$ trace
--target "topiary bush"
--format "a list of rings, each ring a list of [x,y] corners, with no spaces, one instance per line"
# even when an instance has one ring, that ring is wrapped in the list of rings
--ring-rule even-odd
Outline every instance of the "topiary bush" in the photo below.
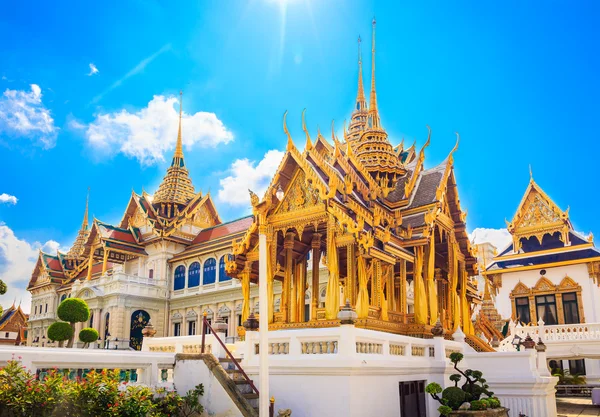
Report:
[[[50,340],[59,342],[59,347],[62,347],[65,340],[70,340],[73,336],[74,331],[72,327],[69,323],[63,322],[55,322],[48,327],[47,334]]]
[[[84,322],[88,320],[90,315],[90,311],[86,302],[79,298],[67,298],[61,302],[57,310],[57,314],[60,319],[71,324],[74,331],[74,324],[80,322]],[[73,337],[71,337],[66,347],[73,347]]]
[[[463,354],[456,352],[450,354],[450,360],[453,364],[455,370],[459,373],[453,374],[448,378],[455,384],[443,390],[439,384],[435,383],[428,384],[425,391],[443,405],[438,410],[442,416],[447,416],[453,411],[457,410],[467,402],[470,406],[469,410],[485,410],[488,408],[500,408],[501,404],[497,398],[492,398],[494,393],[488,390],[489,387],[486,382],[481,371],[468,369],[464,371],[458,368],[458,364],[463,358]],[[466,382],[459,388],[459,383],[464,378]],[[480,399],[484,393],[488,398]],[[441,393],[441,397],[437,394]]]
[[[466,400],[466,394],[461,388],[455,387],[449,387],[444,389],[442,393],[442,398],[444,401],[444,405],[448,405],[450,407],[454,410],[458,409]]]
[[[99,337],[99,334],[97,330],[93,328],[85,328],[80,331],[79,336],[79,340],[83,342],[84,342],[84,348],[88,347],[90,343],[93,343],[97,341]]]

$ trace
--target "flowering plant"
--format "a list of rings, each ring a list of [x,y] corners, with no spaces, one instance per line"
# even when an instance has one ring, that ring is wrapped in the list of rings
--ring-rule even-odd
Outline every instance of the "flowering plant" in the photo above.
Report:
[[[203,394],[203,386],[199,385],[182,397],[175,392],[162,389],[153,389],[140,385],[120,384],[120,370],[111,370],[91,371],[82,378],[78,377],[74,380],[68,378],[68,372],[62,372],[57,369],[52,370],[43,378],[38,378],[22,366],[18,360],[13,359],[4,367],[0,369],[0,417],[40,417],[63,416],[100,417],[192,417],[199,416],[203,410],[198,398]]]

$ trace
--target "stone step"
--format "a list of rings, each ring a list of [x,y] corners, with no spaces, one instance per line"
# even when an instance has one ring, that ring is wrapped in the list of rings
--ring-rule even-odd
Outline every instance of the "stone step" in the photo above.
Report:
[[[246,399],[250,400],[254,399],[258,399],[259,397],[259,395],[253,392],[249,393],[246,393],[242,394]]]

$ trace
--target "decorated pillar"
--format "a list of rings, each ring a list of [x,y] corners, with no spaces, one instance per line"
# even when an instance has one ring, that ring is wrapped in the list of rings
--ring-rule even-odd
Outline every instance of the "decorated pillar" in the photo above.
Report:
[[[402,259],[401,258],[399,266],[399,291],[398,310],[403,314],[407,314],[407,291],[406,284],[407,286],[406,277],[406,260]]]
[[[438,296],[436,291],[435,274],[435,227],[432,227],[430,234],[430,240],[427,261],[427,284],[428,292],[427,290],[429,313],[429,324],[433,326],[436,322],[438,317]]]
[[[306,282],[306,276],[307,262],[305,257],[302,260],[296,263],[295,274],[296,278],[295,281],[297,285],[295,293],[296,297],[296,321],[301,323],[305,321],[305,304]]]
[[[282,289],[281,302],[280,310],[284,313],[284,322],[290,322],[290,313],[289,309],[290,305],[290,301],[293,260],[292,255],[293,257],[294,237],[295,235],[292,231],[285,234],[284,245],[285,255],[284,278]]]
[[[367,287],[368,278],[367,274],[367,270],[366,261],[363,255],[359,255],[357,265],[358,266],[357,271],[359,287],[356,304],[356,312],[358,318],[367,318],[369,310],[369,297]]]
[[[321,251],[320,247],[321,243],[321,234],[315,233],[313,237],[311,245],[312,249],[312,289],[311,312],[311,320],[317,320],[317,311],[319,299],[319,275]]]
[[[107,248],[105,248],[104,251],[103,261],[102,268],[102,275],[104,276],[106,273],[107,267],[107,263],[109,256],[110,250]]]
[[[298,281],[299,275],[297,271],[297,262],[292,259],[291,276],[291,283],[289,299],[290,305],[289,322],[298,322],[297,307],[297,299]]]
[[[268,323],[270,324],[274,322],[274,268],[276,257],[276,239],[271,227],[266,236],[267,244],[267,290],[268,312]]]
[[[415,322],[418,324],[428,324],[427,309],[427,301],[425,289],[425,284],[423,278],[424,248],[422,245],[415,248],[415,254],[414,275],[413,279],[414,285],[414,308]]]
[[[326,319],[331,320],[337,318],[340,306],[339,270],[338,257],[335,235],[333,219],[330,219],[328,227],[327,265],[329,272],[328,282],[326,292],[326,299],[325,303],[326,313]]]
[[[93,261],[93,257],[95,249],[95,246],[92,245],[90,248],[90,255],[88,261],[88,263],[87,280],[91,280],[92,274]]]
[[[243,300],[242,307],[242,323],[246,321],[250,314],[250,272],[251,268],[250,263],[247,263],[242,273],[241,285],[242,289]]]
[[[347,251],[347,266],[346,289],[346,297],[350,302],[350,304],[354,306],[356,303],[356,266],[355,247],[353,243],[347,245],[346,249]],[[346,300],[343,300],[345,304]]]

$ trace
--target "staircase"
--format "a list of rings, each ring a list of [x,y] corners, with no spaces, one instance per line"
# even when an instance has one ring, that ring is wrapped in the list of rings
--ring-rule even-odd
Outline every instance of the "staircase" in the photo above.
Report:
[[[234,361],[230,358],[220,358],[219,362],[222,367],[233,383],[240,396],[247,400],[258,417],[259,413],[259,406],[258,402],[259,396],[254,390],[251,384],[252,380],[248,381],[240,370],[236,368]],[[235,358],[238,364],[242,363],[242,358]]]

